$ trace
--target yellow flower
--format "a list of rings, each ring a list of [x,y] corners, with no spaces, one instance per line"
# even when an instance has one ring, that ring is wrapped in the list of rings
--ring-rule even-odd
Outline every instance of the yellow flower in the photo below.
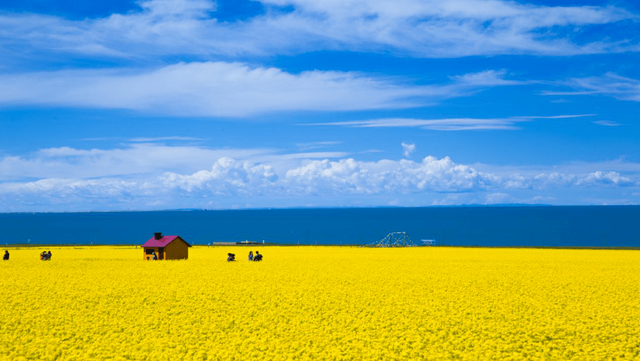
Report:
[[[262,263],[245,262],[246,247],[193,247],[187,261],[140,261],[141,250],[129,247],[50,248],[55,257],[46,263],[39,260],[39,249],[11,249],[11,261],[0,263],[0,360],[73,360],[104,359],[155,360],[340,359],[429,359],[627,359],[640,358],[640,302],[639,297],[640,251],[449,248],[376,249],[341,247],[264,247],[258,250],[266,256]],[[225,262],[229,252],[238,254],[238,262]]]

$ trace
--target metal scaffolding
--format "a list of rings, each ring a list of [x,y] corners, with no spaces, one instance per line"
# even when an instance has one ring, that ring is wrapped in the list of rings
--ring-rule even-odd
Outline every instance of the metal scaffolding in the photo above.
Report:
[[[381,240],[367,245],[369,247],[412,247],[416,246],[406,232],[392,232],[385,237]]]

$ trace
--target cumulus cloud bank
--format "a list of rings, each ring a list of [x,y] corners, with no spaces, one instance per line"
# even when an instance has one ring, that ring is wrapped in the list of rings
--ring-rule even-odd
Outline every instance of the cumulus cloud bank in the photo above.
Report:
[[[296,206],[307,205],[314,200],[322,199],[323,205],[351,205],[344,201],[353,195],[360,199],[372,199],[370,205],[384,205],[383,200],[400,197],[410,197],[419,205],[459,203],[494,203],[499,199],[511,199],[516,202],[515,194],[527,193],[531,202],[546,200],[541,194],[550,189],[583,189],[586,194],[599,190],[627,188],[637,190],[640,185],[640,165],[630,164],[623,170],[590,170],[585,168],[580,172],[545,171],[531,172],[506,171],[502,172],[481,171],[473,166],[455,163],[450,157],[438,158],[429,155],[420,161],[383,159],[375,161],[363,161],[352,158],[314,159],[300,155],[245,151],[245,159],[241,160],[219,155],[225,151],[212,151],[206,155],[216,157],[206,169],[189,172],[185,167],[180,172],[161,169],[139,168],[136,174],[120,174],[91,171],[102,167],[106,151],[83,151],[70,148],[56,148],[41,151],[37,157],[41,166],[30,175],[38,180],[5,178],[0,184],[0,203],[8,210],[24,210],[55,205],[71,210],[133,209],[192,208],[217,208],[242,207],[267,203],[273,199],[288,199],[282,206]],[[123,156],[141,151],[139,147],[118,150],[123,154],[122,162],[134,168],[137,160]],[[13,167],[20,167],[19,162],[5,157],[0,163],[8,172]],[[59,176],[51,176],[51,168],[65,162],[69,164]],[[174,147],[154,146],[156,151],[172,151]],[[472,196],[454,196],[465,194]]]

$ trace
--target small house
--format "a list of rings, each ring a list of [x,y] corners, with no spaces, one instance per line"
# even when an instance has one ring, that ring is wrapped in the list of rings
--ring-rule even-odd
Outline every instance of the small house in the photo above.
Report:
[[[188,248],[192,246],[179,236],[164,236],[160,233],[155,233],[154,236],[142,245],[144,256],[143,260],[151,260],[154,252],[156,253],[158,260],[173,260],[188,259]]]

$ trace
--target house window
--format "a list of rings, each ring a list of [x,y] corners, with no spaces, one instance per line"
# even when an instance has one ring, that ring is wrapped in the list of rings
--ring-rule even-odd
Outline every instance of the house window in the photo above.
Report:
[[[145,249],[145,254],[150,255],[152,254],[154,250],[152,249]]]

